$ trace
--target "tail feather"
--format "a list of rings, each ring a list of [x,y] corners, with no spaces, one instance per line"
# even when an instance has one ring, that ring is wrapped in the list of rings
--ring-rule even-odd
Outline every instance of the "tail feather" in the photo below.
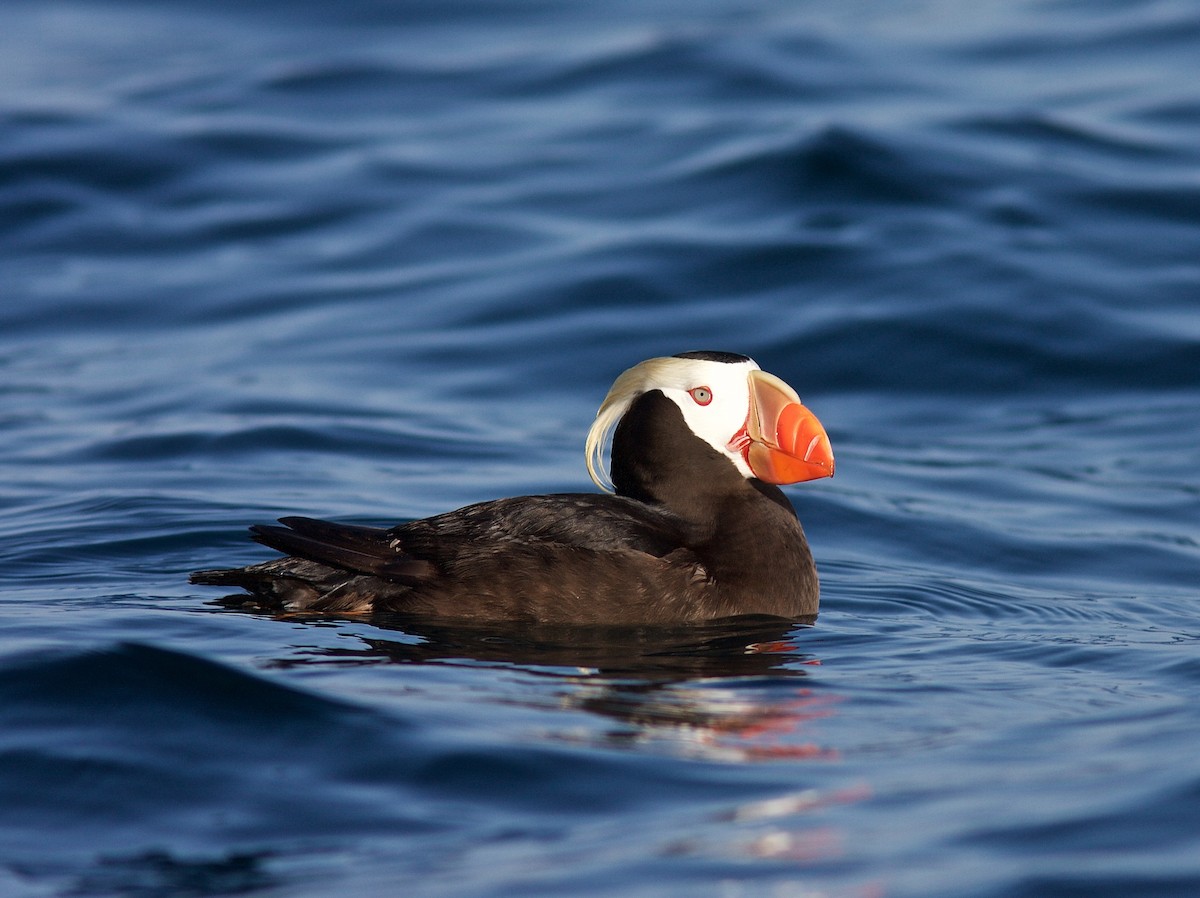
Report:
[[[373,552],[307,535],[288,528],[268,525],[255,525],[250,528],[253,539],[284,554],[297,556],[359,573],[378,574],[382,566],[390,559],[377,550]]]
[[[198,570],[189,575],[190,583],[240,588],[249,593],[263,607],[274,609],[358,612],[370,609],[372,594],[390,588],[381,580],[393,583],[392,590],[425,584],[438,575],[434,563],[407,555],[389,531],[378,528],[342,524],[301,517],[280,518],[281,525],[255,525],[250,528],[253,539],[288,556],[240,568]],[[247,596],[230,597],[241,605]]]
[[[247,568],[236,568],[232,569],[212,569],[198,570],[189,574],[188,580],[190,584],[219,586],[243,586],[250,579]]]
[[[284,553],[355,573],[369,574],[406,585],[416,585],[427,581],[438,573],[432,562],[407,556],[398,542],[386,530],[355,525],[347,525],[303,517],[287,517],[279,520],[286,526],[256,525],[251,527],[252,537],[259,542]]]
[[[320,596],[322,589],[319,578],[308,571],[280,572],[277,561],[240,568],[198,570],[189,575],[189,583],[240,589],[246,592],[228,595],[217,601],[231,607],[252,606],[274,611],[304,606]],[[310,562],[302,562],[314,569],[321,567]]]
[[[279,518],[279,523],[295,532],[327,544],[339,546],[368,553],[395,552],[392,535],[386,530],[374,527],[337,523],[313,518],[297,516]]]

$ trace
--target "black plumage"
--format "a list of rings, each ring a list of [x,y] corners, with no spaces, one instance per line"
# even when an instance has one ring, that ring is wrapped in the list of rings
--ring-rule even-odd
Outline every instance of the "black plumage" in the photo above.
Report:
[[[659,388],[631,390],[613,435],[611,474],[616,494],[571,493],[499,499],[383,529],[294,517],[250,528],[254,539],[285,556],[243,568],[195,572],[191,582],[245,589],[242,603],[280,612],[354,614],[378,611],[395,611],[444,618],[591,624],[652,624],[714,619],[746,613],[810,619],[818,609],[818,578],[805,536],[790,502],[776,486],[745,475],[729,455],[692,431],[678,402]],[[689,353],[687,365],[723,366],[745,357]]]

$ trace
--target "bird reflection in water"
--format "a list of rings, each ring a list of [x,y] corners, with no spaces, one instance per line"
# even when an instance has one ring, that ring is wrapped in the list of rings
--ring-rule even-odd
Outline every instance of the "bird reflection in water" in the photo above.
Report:
[[[821,764],[838,759],[838,752],[818,741],[815,722],[834,716],[840,698],[809,682],[819,659],[801,649],[811,623],[757,615],[672,627],[579,627],[502,623],[474,624],[393,614],[354,620],[356,646],[313,648],[274,663],[281,667],[335,664],[459,665],[476,669],[482,665],[536,679],[537,685],[514,694],[506,677],[483,700],[584,713],[600,727],[577,726],[578,718],[568,715],[563,724],[537,736],[560,742],[655,751],[705,762],[744,764]],[[801,777],[783,773],[784,790],[716,811],[692,833],[664,840],[657,851],[665,856],[728,857],[808,866],[844,855],[844,837],[839,828],[815,821],[829,808],[868,799],[871,791],[862,785],[836,785],[820,772],[815,784],[803,785]],[[315,620],[338,625],[326,615]],[[878,894],[870,888],[854,896]]]
[[[821,662],[799,648],[808,623],[766,616],[745,616],[718,621],[667,627],[583,627],[501,623],[473,624],[397,614],[371,616],[376,633],[357,632],[358,647],[307,649],[305,654],[276,662],[281,666],[322,663],[366,663],[494,665],[554,680],[554,706],[588,712],[612,723],[599,734],[555,733],[558,740],[586,739],[613,746],[660,746],[666,751],[709,760],[758,761],[836,758],[836,753],[806,735],[812,722],[831,715],[839,699],[807,684],[808,671]],[[529,705],[543,706],[547,693],[540,689],[529,694]],[[394,639],[381,635],[388,629],[405,635]]]

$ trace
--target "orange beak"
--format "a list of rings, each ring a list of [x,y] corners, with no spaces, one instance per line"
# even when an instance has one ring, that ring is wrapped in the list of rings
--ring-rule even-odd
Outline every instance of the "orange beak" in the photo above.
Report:
[[[802,405],[796,392],[781,379],[764,371],[754,370],[749,373],[750,407],[745,427],[730,443],[730,448],[740,451],[756,477],[771,484],[787,484],[834,476],[834,458],[826,431],[813,413]]]

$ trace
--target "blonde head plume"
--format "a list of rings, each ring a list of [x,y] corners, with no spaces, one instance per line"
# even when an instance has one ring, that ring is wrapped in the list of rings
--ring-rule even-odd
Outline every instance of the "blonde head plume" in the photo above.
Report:
[[[605,447],[620,420],[637,397],[651,389],[670,387],[686,388],[687,382],[685,374],[689,367],[687,360],[674,357],[658,357],[641,362],[622,373],[614,383],[601,405],[587,436],[585,447],[587,467],[592,480],[600,489],[613,493],[615,489],[604,462]]]

